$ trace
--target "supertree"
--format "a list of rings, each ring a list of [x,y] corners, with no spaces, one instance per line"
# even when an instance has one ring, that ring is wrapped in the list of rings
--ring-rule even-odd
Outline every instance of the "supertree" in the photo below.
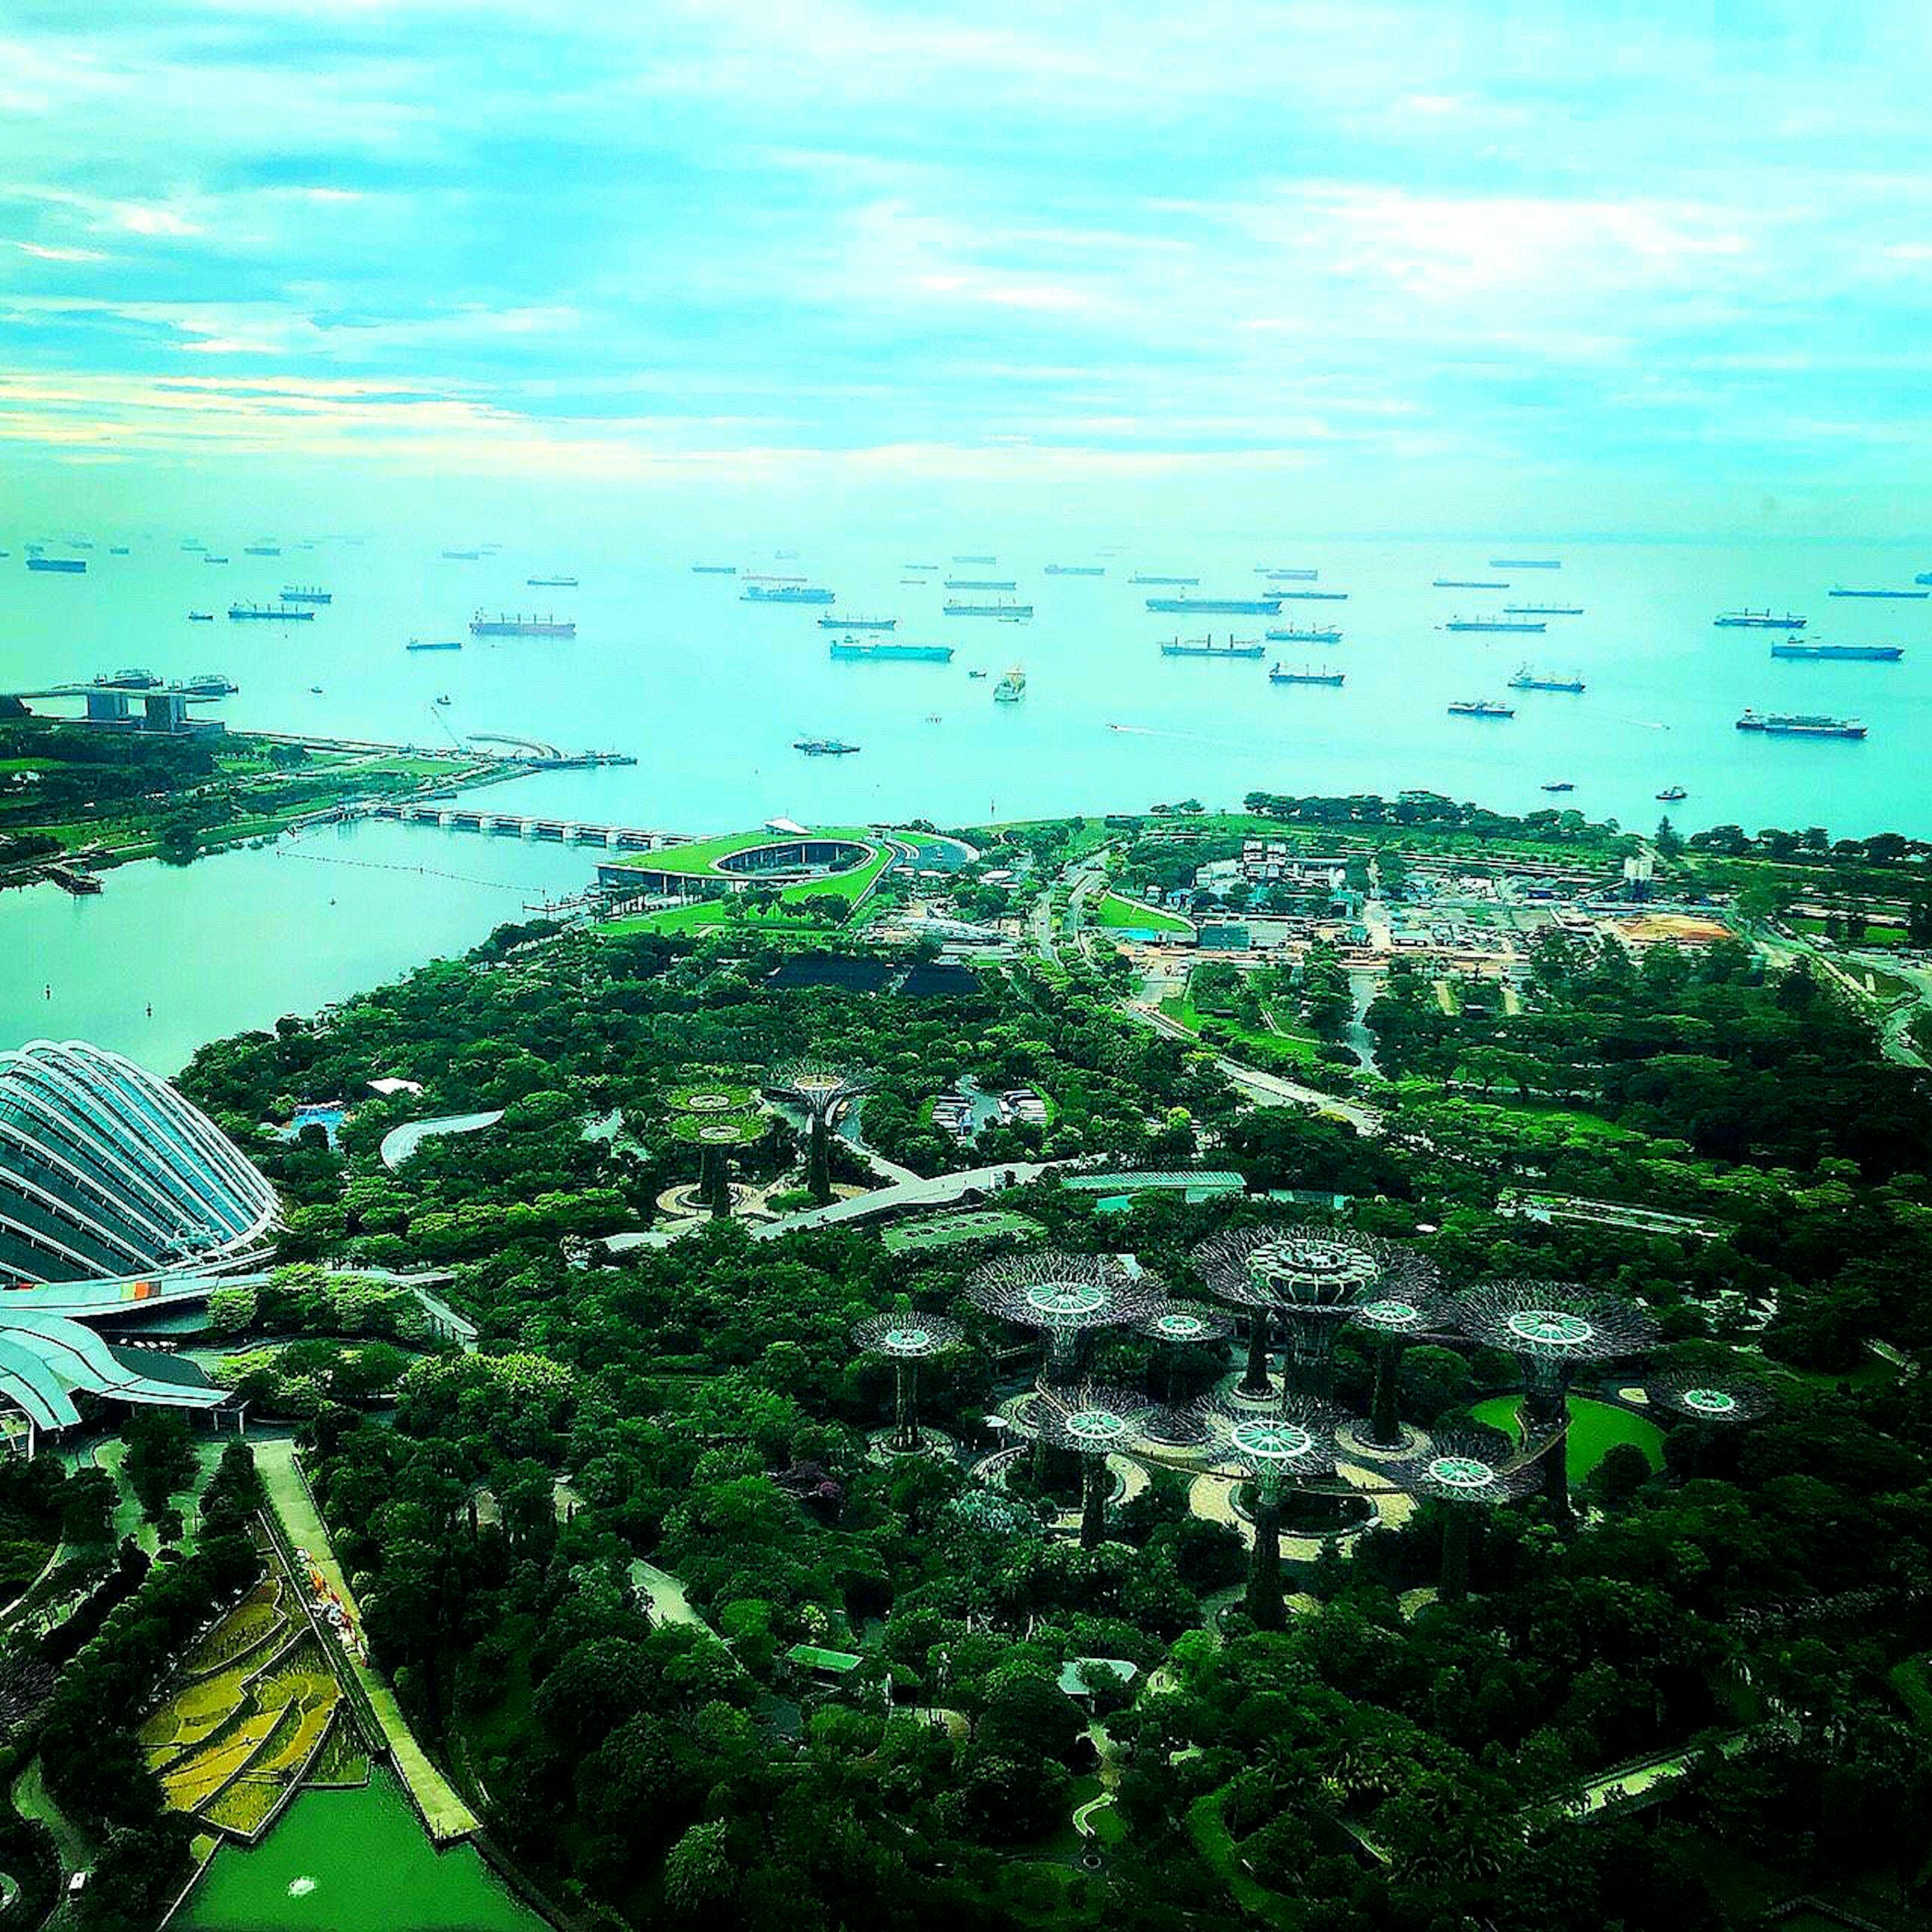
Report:
[[[988,1260],[975,1269],[967,1281],[965,1295],[974,1306],[1003,1320],[1043,1331],[1046,1346],[1040,1378],[1042,1384],[1069,1378],[1076,1365],[1080,1336],[1090,1329],[1136,1325],[1158,1312],[1167,1302],[1165,1287],[1157,1277],[1145,1271],[1134,1273],[1113,1257],[1040,1250]]]
[[[1574,1282],[1505,1279],[1481,1284],[1456,1297],[1452,1312],[1456,1325],[1473,1340],[1515,1355],[1525,1375],[1525,1431],[1556,1438],[1543,1454],[1544,1492],[1559,1522],[1570,1519],[1567,1452],[1569,1388],[1577,1369],[1637,1354],[1652,1345],[1658,1331],[1648,1312],[1629,1302]]]
[[[876,1085],[878,1076],[874,1073],[814,1058],[805,1058],[773,1068],[766,1078],[766,1090],[776,1098],[791,1102],[805,1110],[808,1126],[808,1187],[814,1198],[823,1204],[833,1198],[830,1176],[830,1140],[832,1123],[844,1105]]]
[[[1188,1418],[1163,1411],[1146,1396],[1132,1389],[1089,1383],[1040,1388],[1031,1393],[1013,1417],[1014,1427],[1043,1446],[1073,1451],[1082,1460],[1082,1498],[1079,1538],[1082,1548],[1094,1549],[1104,1538],[1107,1492],[1106,1460],[1109,1454],[1129,1450],[1153,1436],[1164,1442],[1199,1438],[1202,1430]]]
[[[718,1218],[730,1214],[730,1158],[733,1153],[754,1143],[765,1131],[765,1118],[757,1111],[757,1095],[750,1088],[722,1080],[679,1088],[667,1096],[665,1105],[670,1115],[669,1130],[672,1138],[700,1150],[700,1178],[697,1198]]]
[[[1444,1505],[1438,1599],[1445,1603],[1460,1602],[1468,1594],[1470,1549],[1477,1511],[1519,1499],[1538,1489],[1540,1480],[1534,1457],[1518,1456],[1501,1432],[1472,1426],[1463,1430],[1437,1432],[1427,1450],[1395,1466],[1390,1477],[1399,1486]],[[1560,1440],[1544,1444],[1544,1457],[1563,1455],[1564,1445]]]
[[[1646,1382],[1646,1390],[1652,1401],[1672,1414],[1703,1426],[1722,1426],[1756,1420],[1770,1412],[1775,1401],[1767,1386],[1749,1378],[1715,1377],[1679,1370]]]
[[[1351,1231],[1321,1231],[1278,1224],[1228,1230],[1202,1244],[1193,1252],[1194,1264],[1216,1294],[1251,1312],[1248,1365],[1239,1388],[1243,1395],[1258,1399],[1269,1393],[1267,1359],[1270,1319],[1281,1322],[1291,1357],[1284,1373],[1284,1390],[1324,1399],[1330,1389],[1334,1336],[1360,1302],[1372,1298],[1419,1301],[1437,1282],[1435,1265],[1418,1250],[1403,1244]]]
[[[1278,1409],[1261,1414],[1216,1393],[1202,1399],[1196,1412],[1220,1462],[1234,1464],[1253,1482],[1255,1540],[1246,1582],[1246,1607],[1257,1628],[1280,1629],[1285,1614],[1280,1570],[1280,1516],[1287,1490],[1300,1481],[1333,1477],[1336,1466],[1335,1412],[1326,1402],[1290,1393]]]
[[[958,1345],[964,1334],[959,1324],[947,1317],[909,1312],[893,1312],[874,1316],[857,1324],[854,1331],[854,1340],[862,1351],[882,1354],[893,1363],[895,1370],[895,1425],[890,1445],[896,1452],[916,1452],[922,1442],[917,1413],[917,1371],[920,1361]]]
[[[1383,1295],[1356,1304],[1352,1312],[1353,1324],[1370,1332],[1375,1342],[1374,1382],[1366,1441],[1378,1448],[1395,1449],[1402,1447],[1406,1438],[1398,1413],[1398,1367],[1402,1350],[1406,1345],[1436,1329],[1442,1320],[1448,1301],[1432,1284],[1418,1283],[1406,1295]]]
[[[1171,1407],[1178,1402],[1184,1355],[1187,1349],[1226,1342],[1234,1333],[1234,1321],[1226,1311],[1205,1304],[1175,1301],[1168,1303],[1136,1324],[1140,1333],[1167,1346],[1166,1402]]]

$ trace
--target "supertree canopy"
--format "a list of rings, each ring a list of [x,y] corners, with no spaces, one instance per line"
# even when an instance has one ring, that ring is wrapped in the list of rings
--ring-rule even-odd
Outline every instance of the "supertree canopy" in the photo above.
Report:
[[[1186,1418],[1164,1411],[1144,1396],[1131,1389],[1088,1383],[1040,1388],[1030,1395],[1013,1418],[1016,1428],[1046,1446],[1072,1451],[1083,1458],[1082,1505],[1080,1540],[1083,1547],[1094,1548],[1103,1537],[1106,1494],[1105,1459],[1111,1454],[1128,1452],[1152,1437],[1165,1442],[1201,1436],[1202,1428]]]
[[[1246,1609],[1258,1628],[1279,1629],[1285,1618],[1280,1569],[1280,1517],[1282,1501],[1289,1487],[1303,1481],[1331,1478],[1336,1471],[1335,1412],[1327,1402],[1290,1392],[1278,1408],[1260,1413],[1216,1394],[1204,1398],[1196,1410],[1219,1462],[1233,1464],[1255,1484],[1255,1540],[1247,1582]]]
[[[1270,1318],[1282,1323],[1292,1358],[1284,1378],[1285,1389],[1324,1398],[1330,1390],[1334,1335],[1361,1302],[1377,1300],[1418,1302],[1436,1288],[1437,1270],[1420,1252],[1406,1244],[1352,1231],[1313,1230],[1289,1224],[1264,1225],[1223,1232],[1201,1244],[1192,1253],[1196,1266],[1216,1294],[1251,1312],[1250,1345],[1241,1391],[1252,1397],[1268,1393],[1267,1354]]]
[[[1416,1283],[1406,1294],[1380,1295],[1356,1304],[1352,1312],[1353,1325],[1369,1333],[1375,1344],[1375,1376],[1366,1440],[1378,1448],[1394,1449],[1402,1446],[1405,1438],[1397,1409],[1397,1369],[1402,1347],[1437,1329],[1443,1320],[1448,1302],[1432,1283]]]
[[[1114,1257],[1040,1250],[988,1260],[976,1268],[967,1281],[966,1296],[974,1305],[1002,1320],[1042,1330],[1047,1341],[1042,1380],[1048,1382],[1066,1379],[1076,1365],[1081,1335],[1093,1329],[1138,1324],[1167,1306],[1166,1289],[1157,1277],[1145,1271],[1133,1272]]]
[[[1678,1371],[1646,1382],[1646,1391],[1653,1402],[1674,1414],[1698,1424],[1720,1426],[1758,1420],[1774,1406],[1774,1399],[1768,1388],[1756,1379],[1721,1377]]]
[[[1167,1401],[1172,1406],[1178,1400],[1184,1357],[1187,1350],[1223,1343],[1234,1334],[1235,1324],[1226,1311],[1206,1304],[1174,1301],[1167,1304],[1136,1324],[1140,1333],[1165,1346],[1168,1352]]]
[[[700,1149],[699,1198],[718,1217],[728,1216],[730,1210],[730,1156],[756,1142],[765,1132],[765,1118],[754,1111],[706,1110],[702,1108],[675,1113],[668,1126],[671,1138]]]
[[[843,1106],[876,1084],[876,1074],[839,1064],[807,1057],[772,1068],[764,1084],[768,1094],[801,1106],[806,1114],[808,1129],[808,1188],[817,1201],[828,1204],[832,1198],[830,1176],[830,1139],[831,1124]]]
[[[1453,1312],[1455,1324],[1474,1340],[1514,1354],[1522,1367],[1526,1383],[1526,1430],[1560,1437],[1568,1431],[1569,1383],[1579,1368],[1604,1364],[1640,1352],[1655,1340],[1658,1324],[1646,1311],[1624,1300],[1576,1283],[1530,1280],[1504,1280],[1481,1284],[1456,1297]],[[1542,1455],[1545,1491],[1559,1520],[1570,1515],[1566,1453],[1560,1445]]]
[[[1470,1543],[1477,1512],[1519,1499],[1535,1490],[1544,1480],[1535,1458],[1517,1456],[1508,1438],[1499,1432],[1472,1426],[1460,1431],[1437,1432],[1427,1450],[1396,1466],[1390,1472],[1393,1480],[1414,1494],[1448,1506],[1444,1520],[1439,1598],[1443,1602],[1460,1602],[1468,1593]],[[1544,1456],[1562,1456],[1564,1445],[1559,1441],[1544,1444]]]
[[[959,1345],[964,1333],[958,1323],[947,1317],[902,1312],[879,1315],[860,1323],[854,1329],[854,1340],[862,1351],[880,1354],[894,1363],[896,1384],[895,1423],[890,1446],[897,1451],[914,1452],[920,1447],[916,1385],[918,1364],[922,1360]]]

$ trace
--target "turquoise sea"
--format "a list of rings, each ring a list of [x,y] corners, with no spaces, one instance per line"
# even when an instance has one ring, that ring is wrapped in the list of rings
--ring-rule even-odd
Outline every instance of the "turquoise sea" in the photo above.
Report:
[[[693,554],[638,531],[602,530],[564,549],[506,548],[472,562],[439,554],[488,542],[490,532],[394,534],[249,557],[238,532],[97,532],[85,577],[28,574],[16,536],[0,565],[0,691],[140,664],[171,676],[219,669],[242,687],[216,712],[234,724],[429,745],[488,732],[633,753],[635,766],[530,777],[494,794],[504,808],[704,833],[787,817],[805,823],[926,818],[942,824],[1198,799],[1235,805],[1246,793],[1441,791],[1511,810],[1558,804],[1648,828],[1667,784],[1688,788],[1673,820],[1932,834],[1932,796],[1920,766],[1932,716],[1932,603],[1832,599],[1833,586],[1910,587],[1932,550],[1891,544],[1136,538],[1102,548],[973,531],[918,542],[792,538]],[[366,827],[201,862],[185,872],[124,868],[98,899],[71,902],[51,887],[0,896],[0,1041],[81,1032],[170,1070],[202,1039],[337,998],[588,881],[593,856],[415,828]],[[807,578],[837,592],[833,611],[899,615],[898,639],[956,645],[951,665],[833,664],[817,609],[747,604],[740,578],[692,574],[694,561]],[[1286,602],[1279,619],[1150,614],[1135,572],[1199,576],[1202,595],[1259,595],[1264,566],[1312,568],[1346,602]],[[1806,614],[1812,640],[1904,645],[1898,664],[1774,664],[1771,632],[1714,628],[1714,614],[1741,604]],[[1162,659],[1160,640],[1330,621],[1344,631],[1339,646],[1270,646],[1262,663]],[[1856,715],[1870,729],[1864,742],[1771,740],[1733,728],[1745,706]],[[941,616],[945,576],[1013,578],[1037,614],[1018,624]],[[1506,602],[1582,605],[1538,637],[1449,634],[1445,619],[1498,613]],[[293,583],[320,583],[335,596],[310,623],[229,622],[230,601],[271,602]],[[469,640],[477,608],[574,616],[574,640]],[[1265,665],[1275,657],[1346,671],[1342,688],[1270,686]],[[1587,682],[1583,695],[1506,691],[1522,663]],[[864,748],[853,758],[810,760],[790,748],[799,735],[836,736]],[[1508,699],[1513,720],[1455,719],[1444,707],[1466,697]],[[1023,704],[995,706],[992,682],[1013,664],[1028,674]],[[1491,570],[1491,556],[1560,556],[1561,570]],[[1507,579],[1506,591],[1433,589],[1436,577]],[[406,653],[410,638],[463,638],[460,652]],[[1045,575],[1047,562],[1105,565],[1104,578]],[[232,559],[217,567],[178,548],[187,533]],[[530,589],[528,576],[576,574],[580,589]]]

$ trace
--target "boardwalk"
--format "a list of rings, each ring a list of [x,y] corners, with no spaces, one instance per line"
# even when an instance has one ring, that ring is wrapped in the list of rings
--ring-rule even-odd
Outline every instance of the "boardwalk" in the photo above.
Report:
[[[344,1662],[382,1733],[392,1760],[434,1840],[440,1845],[471,1836],[480,1828],[478,1820],[417,1744],[388,1682],[370,1666],[340,1652]],[[331,1540],[295,1460],[292,1442],[282,1440],[260,1442],[256,1447],[256,1462],[274,1512],[294,1544],[304,1551],[359,1629],[360,1614],[333,1550]]]

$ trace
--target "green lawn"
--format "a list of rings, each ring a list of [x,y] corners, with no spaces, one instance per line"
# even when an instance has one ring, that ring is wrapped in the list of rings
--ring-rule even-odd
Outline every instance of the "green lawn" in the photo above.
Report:
[[[1101,927],[1118,929],[1137,929],[1184,935],[1193,930],[1189,922],[1154,906],[1144,904],[1110,892],[1100,897],[1092,909],[1094,922]]]
[[[1621,1443],[1632,1443],[1642,1452],[1653,1471],[1661,1468],[1663,1430],[1648,1419],[1612,1405],[1586,1397],[1573,1397],[1570,1403],[1570,1423],[1565,1450],[1570,1481],[1581,1481],[1600,1465],[1612,1448]],[[1472,1412],[1476,1421],[1516,1438],[1521,1398],[1512,1396],[1493,1398],[1475,1406]]]

